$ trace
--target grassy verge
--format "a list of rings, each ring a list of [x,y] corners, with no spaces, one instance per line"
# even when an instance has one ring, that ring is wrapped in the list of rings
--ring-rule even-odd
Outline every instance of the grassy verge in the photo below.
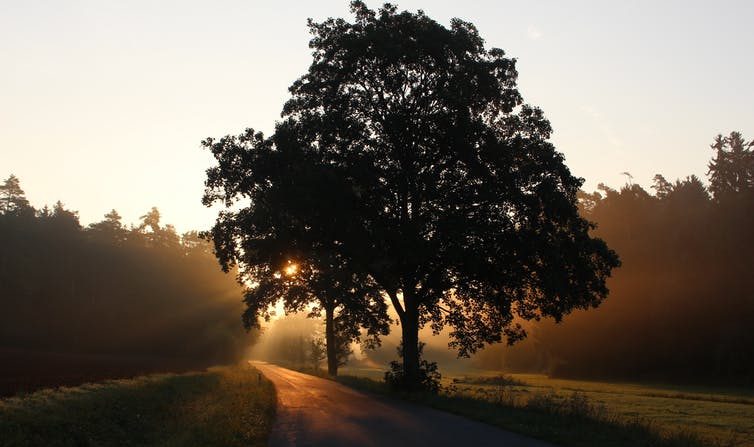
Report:
[[[246,364],[232,367],[212,368],[205,372],[157,375],[83,385],[78,387],[41,390],[31,394],[0,400],[0,443],[4,446],[143,446],[150,445],[175,446],[265,446],[274,418],[276,395],[272,383],[263,378],[260,380],[256,370]]]
[[[738,444],[732,439],[726,440],[706,439],[690,431],[668,431],[655,426],[651,420],[636,418],[623,418],[609,414],[602,406],[591,402],[582,394],[577,393],[564,397],[549,393],[533,395],[525,401],[510,399],[503,392],[497,400],[480,399],[457,393],[452,387],[446,388],[438,395],[417,393],[407,394],[391,392],[384,383],[362,377],[340,376],[336,380],[344,385],[375,393],[404,399],[491,424],[512,431],[567,447],[601,446],[606,447],[625,447],[646,446],[669,447],[733,446]]]

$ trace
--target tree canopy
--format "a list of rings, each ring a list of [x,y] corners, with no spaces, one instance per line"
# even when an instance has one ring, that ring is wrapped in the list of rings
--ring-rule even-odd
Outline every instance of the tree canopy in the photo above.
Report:
[[[330,197],[329,201],[316,209],[319,228],[324,228],[326,222],[337,221],[347,207],[342,201],[341,180],[303,160],[305,154],[296,146],[288,143],[290,134],[282,131],[274,138],[282,143],[276,143],[248,129],[244,134],[215,140],[210,138],[202,142],[216,157],[218,165],[208,170],[204,203],[208,205],[219,200],[230,206],[239,200],[249,200],[253,205],[233,212],[229,209],[221,212],[211,233],[218,259],[225,270],[237,265],[241,266],[239,279],[246,287],[244,321],[246,328],[259,327],[259,317],[269,320],[273,305],[281,299],[287,312],[309,311],[312,316],[323,316],[325,320],[329,374],[337,374],[339,346],[355,341],[363,341],[367,347],[379,345],[379,336],[388,333],[388,320],[386,306],[373,279],[349,266],[349,259],[338,254],[331,245],[334,239],[300,238],[293,236],[298,230],[292,227],[289,219],[296,214],[308,214],[319,197]],[[286,272],[292,265],[296,272]]]
[[[400,12],[388,3],[376,12],[357,0],[350,4],[356,20],[328,19],[321,23],[311,22],[313,61],[307,73],[290,87],[292,97],[283,108],[283,119],[270,139],[249,130],[241,136],[206,141],[221,164],[208,172],[206,204],[220,199],[229,205],[242,196],[251,202],[238,212],[222,211],[212,233],[221,262],[228,263],[241,248],[252,269],[267,269],[298,250],[327,250],[344,259],[350,271],[370,277],[390,300],[398,315],[402,326],[404,368],[408,385],[416,384],[419,365],[418,328],[429,323],[436,330],[451,325],[452,345],[464,356],[505,336],[510,343],[526,335],[514,319],[561,318],[574,309],[597,306],[608,292],[604,282],[619,260],[604,242],[589,235],[592,225],[578,215],[577,194],[582,180],[573,176],[550,141],[551,127],[541,110],[525,103],[517,89],[515,61],[498,48],[486,49],[474,25],[454,18],[449,29],[421,13]]]
[[[3,183],[0,187],[0,211],[6,214],[11,213],[19,213],[31,209],[23,190],[20,186],[20,181],[16,176],[11,174]]]

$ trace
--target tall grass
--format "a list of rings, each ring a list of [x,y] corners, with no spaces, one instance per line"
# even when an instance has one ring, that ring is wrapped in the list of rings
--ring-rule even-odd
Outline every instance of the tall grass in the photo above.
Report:
[[[214,368],[204,372],[158,375],[83,385],[78,387],[42,390],[31,394],[0,400],[0,445],[7,446],[256,446],[265,446],[274,418],[276,397],[273,385],[250,366],[240,365],[232,367]]]

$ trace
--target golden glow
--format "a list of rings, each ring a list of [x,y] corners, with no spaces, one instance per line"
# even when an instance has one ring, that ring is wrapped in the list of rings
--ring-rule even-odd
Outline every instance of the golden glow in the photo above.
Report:
[[[298,2],[296,8],[286,8],[284,3],[231,0],[218,7],[211,2],[181,1],[181,17],[176,20],[173,2],[44,2],[0,2],[0,55],[17,63],[0,71],[0,160],[0,181],[16,173],[32,205],[39,208],[59,200],[80,213],[82,225],[97,222],[113,207],[122,215],[125,224],[135,223],[153,205],[181,232],[212,227],[219,210],[201,205],[203,171],[216,163],[209,152],[199,148],[200,139],[239,132],[247,125],[270,134],[288,97],[290,83],[304,74],[311,61],[305,18],[343,17],[352,23],[346,1]],[[541,107],[557,129],[553,141],[574,174],[587,180],[584,190],[592,192],[600,181],[617,189],[626,181],[619,173],[628,170],[647,189],[657,171],[674,180],[693,173],[705,179],[713,134],[736,128],[750,134],[746,123],[754,122],[753,58],[736,60],[738,70],[722,79],[716,70],[694,70],[697,52],[720,55],[754,45],[754,35],[750,31],[751,6],[722,8],[711,2],[695,2],[693,8],[674,8],[660,2],[614,2],[616,7],[604,8],[605,1],[588,0],[576,6],[551,1],[551,13],[543,14],[540,2],[507,2],[505,8],[490,8],[485,2],[417,1],[396,2],[411,12],[423,6],[430,17],[447,26],[449,18],[460,16],[476,25],[489,47],[499,46],[520,60],[523,98]],[[625,65],[625,54],[642,53],[649,75],[636,77]],[[707,96],[725,107],[698,107],[697,85],[708,86]],[[706,22],[713,14],[726,28],[690,26]],[[573,47],[579,47],[579,64],[564,55]],[[259,70],[258,60],[274,60],[270,70]],[[575,32],[562,33],[564,15]],[[662,132],[655,133],[648,122],[661,123]],[[144,181],[131,182],[135,170]],[[638,22],[646,32],[634,33]],[[145,3],[149,8],[149,20],[145,19]],[[641,107],[648,103],[665,107]]]
[[[298,272],[299,268],[298,264],[289,261],[288,265],[284,268],[284,272],[286,276],[293,276]]]

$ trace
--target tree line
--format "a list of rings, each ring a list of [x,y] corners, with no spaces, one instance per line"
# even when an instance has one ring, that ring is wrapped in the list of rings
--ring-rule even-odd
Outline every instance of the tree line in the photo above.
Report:
[[[709,187],[694,175],[671,183],[658,173],[650,190],[635,184],[628,184],[618,190],[601,185],[598,192],[580,195],[581,214],[598,225],[594,233],[607,241],[621,256],[623,265],[609,282],[611,297],[594,312],[577,312],[560,325],[541,323],[533,327],[531,339],[512,349],[492,349],[478,357],[478,365],[518,370],[537,370],[562,376],[634,379],[639,378],[733,384],[754,384],[754,277],[751,272],[754,261],[754,140],[747,141],[739,131],[716,137],[712,146],[714,154],[709,166]]]
[[[192,231],[179,236],[173,227],[162,223],[159,211],[154,207],[141,217],[140,225],[125,227],[114,209],[101,221],[82,228],[76,213],[59,202],[52,207],[34,209],[27,200],[18,179],[12,175],[0,185],[0,346],[3,380],[20,374],[62,376],[62,362],[73,370],[89,368],[91,376],[110,369],[109,375],[128,375],[133,372],[202,367],[238,359],[250,340],[240,325],[240,288],[233,279],[218,271],[210,244]],[[27,371],[17,371],[30,357],[38,364]]]

